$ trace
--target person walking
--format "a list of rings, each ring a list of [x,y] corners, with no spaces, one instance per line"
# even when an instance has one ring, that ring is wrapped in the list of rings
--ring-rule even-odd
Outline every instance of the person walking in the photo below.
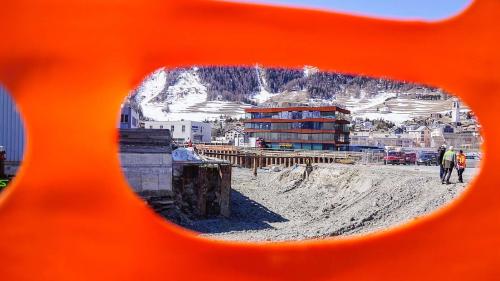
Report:
[[[460,150],[458,155],[456,156],[457,162],[456,166],[458,174],[459,182],[462,183],[463,183],[463,174],[466,167],[466,157],[462,150]]]
[[[442,179],[444,175],[445,170],[443,164],[442,165],[444,155],[446,151],[446,145],[443,144],[438,150],[438,161],[440,168],[440,179]]]
[[[456,154],[454,150],[453,146],[450,146],[446,152],[443,157],[442,164],[445,170],[445,171],[442,178],[442,184],[447,183],[445,184],[450,184],[450,178],[456,162]]]

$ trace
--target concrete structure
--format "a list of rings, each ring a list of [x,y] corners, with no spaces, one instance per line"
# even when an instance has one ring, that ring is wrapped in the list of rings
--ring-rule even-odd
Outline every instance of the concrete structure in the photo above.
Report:
[[[17,166],[23,158],[25,141],[25,137],[24,124],[11,96],[7,93],[5,89],[0,86],[0,146],[4,147],[6,154],[6,162],[13,162]]]
[[[144,121],[144,129],[169,129],[172,136],[173,141],[179,143],[183,143],[190,140],[194,143],[210,143],[211,137],[212,125],[208,123],[192,121]]]
[[[172,191],[172,168],[171,139],[169,130],[122,129],[120,131],[120,155],[121,165],[127,179],[134,191],[140,194],[170,195]]]
[[[297,105],[290,104],[284,107],[256,107],[245,109],[246,114],[245,131],[249,138],[255,137],[263,139],[271,148],[284,149],[325,150],[348,150],[349,142],[349,119],[350,111],[338,106],[319,106]]]
[[[121,108],[120,119],[119,128],[122,129],[130,129],[139,128],[139,115],[138,111],[133,108],[130,104],[131,103],[124,103]]]

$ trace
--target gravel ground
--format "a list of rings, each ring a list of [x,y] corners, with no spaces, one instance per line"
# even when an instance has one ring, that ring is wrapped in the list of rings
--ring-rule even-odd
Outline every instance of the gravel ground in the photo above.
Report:
[[[464,190],[468,182],[478,169],[467,169],[464,177],[466,184],[457,183],[456,170],[452,176],[452,185],[442,185],[439,178],[439,167],[362,165],[316,164],[308,178],[303,164],[276,172],[269,170],[259,170],[256,179],[250,169],[233,168],[232,214],[230,218],[192,221],[184,226],[199,232],[203,235],[217,239],[253,241],[274,241],[316,239],[338,236],[360,234],[375,231],[397,225],[431,212],[454,198]]]

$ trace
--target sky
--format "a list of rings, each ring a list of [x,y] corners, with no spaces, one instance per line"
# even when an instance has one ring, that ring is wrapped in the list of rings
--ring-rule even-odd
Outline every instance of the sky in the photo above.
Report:
[[[241,0],[240,2],[269,3],[270,4],[285,5],[299,7],[307,7],[324,9],[343,12],[353,13],[362,15],[401,19],[413,19],[436,20],[443,19],[457,14],[471,4],[472,0]]]

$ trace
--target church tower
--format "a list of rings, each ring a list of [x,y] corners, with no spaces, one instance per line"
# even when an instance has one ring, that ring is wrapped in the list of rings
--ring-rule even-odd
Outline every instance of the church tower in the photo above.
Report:
[[[452,102],[452,122],[456,124],[459,124],[460,122],[460,104],[458,99],[454,98]]]

